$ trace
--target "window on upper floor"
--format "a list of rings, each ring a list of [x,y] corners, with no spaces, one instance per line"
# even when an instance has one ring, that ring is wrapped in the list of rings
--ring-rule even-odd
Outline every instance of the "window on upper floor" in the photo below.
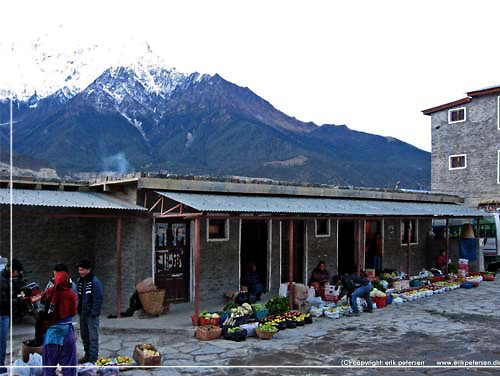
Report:
[[[229,219],[221,219],[209,218],[207,222],[207,241],[225,241],[229,240]]]
[[[498,150],[497,159],[497,183],[500,184],[500,150]]]
[[[316,219],[316,237],[329,237],[330,235],[330,220],[328,219]]]
[[[401,220],[401,245],[407,245],[408,243],[408,229],[410,233],[410,244],[417,244],[418,242],[418,221],[415,219],[408,219],[406,220]],[[408,228],[409,225],[409,230]]]
[[[459,155],[450,155],[449,158],[449,170],[460,169],[465,169],[467,166],[467,158],[466,154],[461,154]]]
[[[500,96],[498,96],[497,99],[497,127],[500,131]]]
[[[462,108],[450,109],[448,112],[448,122],[449,124],[463,122],[466,120],[466,108],[464,107],[460,107]]]

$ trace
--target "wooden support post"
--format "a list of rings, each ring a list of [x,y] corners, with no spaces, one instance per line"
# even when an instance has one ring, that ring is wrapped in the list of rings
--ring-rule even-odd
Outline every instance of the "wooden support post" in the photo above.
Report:
[[[357,275],[359,276],[361,273],[361,222],[363,221],[359,220],[358,221],[358,228],[357,247]]]
[[[117,221],[117,231],[116,235],[117,253],[117,284],[116,282],[117,290],[117,317],[121,319],[121,265],[122,261],[121,258],[122,254],[121,249],[121,243],[122,223],[122,219],[120,216]]]
[[[199,276],[200,250],[200,218],[195,218],[195,244],[194,267],[194,283],[195,305],[195,317],[199,317],[199,305],[200,301],[199,292]]]
[[[407,273],[408,279],[410,279],[411,269],[411,220],[409,217],[408,221],[407,230]]]
[[[481,261],[481,258],[484,257],[481,253],[480,248],[480,223],[481,217],[477,217],[477,228],[476,239],[477,247],[476,254],[478,269],[477,271],[479,272],[483,271],[481,269],[482,264],[484,264],[484,261]]]
[[[449,259],[449,218],[446,218],[446,263],[445,270],[446,270],[445,274],[447,274],[449,273],[448,269]]]
[[[294,288],[293,287],[293,265],[294,267],[293,258],[293,229],[294,231],[293,223],[293,219],[290,219],[289,222],[289,289],[288,287],[289,293],[289,298],[290,308],[293,309]]]

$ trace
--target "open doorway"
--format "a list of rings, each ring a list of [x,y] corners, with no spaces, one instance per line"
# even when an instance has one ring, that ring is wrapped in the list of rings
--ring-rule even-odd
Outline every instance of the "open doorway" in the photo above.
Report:
[[[339,275],[346,273],[350,273],[355,272],[357,268],[355,256],[355,230],[356,226],[354,221],[347,221],[339,220],[338,225],[338,271]]]
[[[250,263],[254,263],[256,266],[256,271],[259,276],[260,281],[266,290],[269,282],[267,280],[268,270],[268,226],[267,221],[247,220],[248,221],[242,220],[241,237],[241,285],[245,285],[244,277]]]
[[[299,283],[305,283],[304,278],[304,260],[305,238],[305,223],[301,220],[294,220],[293,225],[293,281]],[[281,250],[282,254],[282,258],[281,279],[282,283],[289,282],[289,221],[287,220],[282,221],[282,246]]]
[[[365,269],[376,269],[377,274],[379,274],[382,268],[381,266],[382,252],[381,221],[376,220],[370,220],[366,221],[365,232]]]

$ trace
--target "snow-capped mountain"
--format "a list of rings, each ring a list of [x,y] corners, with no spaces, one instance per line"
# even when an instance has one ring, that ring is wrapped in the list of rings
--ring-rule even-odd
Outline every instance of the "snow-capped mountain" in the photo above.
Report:
[[[134,57],[96,46],[72,49],[65,53],[44,49],[41,42],[33,47],[37,55],[33,69],[27,61],[27,72],[18,83],[0,80],[0,92],[15,98],[14,120],[15,124],[14,150],[19,155],[47,162],[63,173],[137,170],[179,173],[250,176],[331,184],[382,187],[393,187],[396,181],[409,188],[426,188],[429,184],[431,155],[401,141],[354,131],[344,126],[318,125],[300,121],[281,112],[249,89],[227,81],[218,74],[180,73],[154,54],[147,44],[141,44],[143,53]],[[7,148],[8,130],[9,110],[8,102],[0,97],[0,148]],[[385,166],[373,175],[374,165]]]

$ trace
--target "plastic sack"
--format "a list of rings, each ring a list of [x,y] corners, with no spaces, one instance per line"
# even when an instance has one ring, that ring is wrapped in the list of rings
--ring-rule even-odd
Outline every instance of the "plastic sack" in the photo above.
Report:
[[[288,297],[288,283],[281,283],[280,285],[279,292],[279,296],[282,297]]]
[[[323,304],[323,301],[321,297],[315,297],[311,298],[308,298],[308,303],[312,306],[317,306]]]
[[[104,368],[99,368],[97,371],[97,375],[102,376],[115,376],[120,374],[120,369],[117,367],[102,367]]]
[[[11,373],[15,375],[22,376],[30,376],[30,369],[27,363],[25,363],[21,360],[19,359],[15,361],[11,370]],[[26,368],[21,368],[21,367],[25,367]]]
[[[80,368],[78,368],[78,376],[96,376],[97,374],[97,370],[94,364],[90,363],[86,363]]]
[[[315,317],[319,317],[323,315],[323,309],[322,307],[318,307],[313,306],[310,310],[310,314]]]
[[[316,297],[316,290],[313,288],[309,288],[308,293],[308,300],[312,299]]]
[[[258,323],[252,323],[250,324],[245,324],[240,326],[241,329],[245,329],[247,332],[247,337],[253,337],[257,335],[256,333],[256,329],[258,325]]]
[[[27,364],[31,367],[30,370],[30,376],[42,376],[43,374],[43,367],[42,369],[43,364],[42,357],[39,353],[33,353],[29,355],[29,360]]]

